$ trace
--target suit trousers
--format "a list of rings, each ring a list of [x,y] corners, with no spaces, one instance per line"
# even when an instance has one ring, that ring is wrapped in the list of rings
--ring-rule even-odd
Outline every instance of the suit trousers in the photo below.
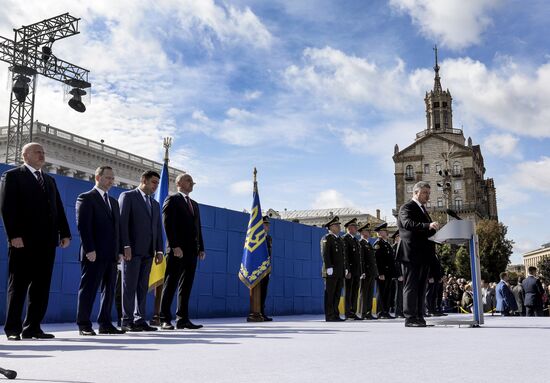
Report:
[[[268,274],[260,281],[261,295],[261,312],[264,316],[265,314],[265,304],[267,296],[268,287],[269,281],[269,274]]]
[[[164,284],[161,300],[160,317],[161,322],[169,322],[172,320],[171,307],[176,288],[178,290],[176,316],[177,323],[185,323],[189,321],[189,313],[188,309],[190,296],[195,274],[197,263],[197,257],[196,255],[179,258],[175,257],[171,251],[166,258],[167,263],[166,268]]]
[[[391,293],[391,288],[392,280],[387,278],[383,280],[377,279],[378,286],[377,303],[377,314],[389,314],[390,307]]]
[[[430,283],[428,282],[427,288],[426,299],[426,307],[428,314],[432,314],[436,312],[436,302],[437,290],[437,286],[436,282]]]
[[[352,317],[356,315],[357,311],[357,305],[359,292],[360,276],[354,276],[352,275],[350,279],[345,279],[345,313],[346,317]]]
[[[526,312],[526,316],[530,317],[537,316],[543,316],[543,311],[542,307],[532,306],[525,306]]]
[[[408,319],[423,318],[425,314],[425,304],[429,266],[424,264],[415,264],[407,262],[403,262],[402,267],[404,279],[403,296],[403,308],[404,316]]]
[[[360,284],[361,297],[360,298],[362,306],[361,311],[362,316],[369,315],[367,314],[372,314],[372,306],[374,294],[375,282],[375,276],[366,276],[366,278],[361,281]]]
[[[81,328],[88,328],[92,326],[90,317],[98,288],[100,288],[101,294],[100,308],[97,319],[100,328],[112,326],[111,311],[114,297],[117,271],[116,266],[116,261],[110,260],[109,261],[96,259],[93,263],[85,259],[81,263],[81,277],[78,295],[77,312],[77,325]]]
[[[130,261],[123,260],[122,265],[122,325],[128,325],[133,323],[139,325],[144,324],[146,320],[146,299],[148,288],[149,278],[153,257],[151,256],[133,255]]]
[[[393,281],[395,288],[395,296],[394,300],[395,314],[397,316],[403,316],[403,285],[404,285],[403,281],[398,281],[400,280],[396,279]]]
[[[324,297],[325,315],[326,319],[333,319],[339,317],[340,313],[338,308],[340,300],[342,287],[343,287],[343,278],[339,278],[330,276],[324,278],[325,282],[325,293]]]
[[[48,304],[51,280],[54,265],[55,253],[55,246],[39,245],[31,246],[27,245],[23,248],[9,247],[7,300],[5,328],[6,335],[19,334],[23,331],[29,333],[40,331],[40,324],[45,315]],[[25,300],[28,295],[27,308],[25,319],[23,324],[21,318]]]

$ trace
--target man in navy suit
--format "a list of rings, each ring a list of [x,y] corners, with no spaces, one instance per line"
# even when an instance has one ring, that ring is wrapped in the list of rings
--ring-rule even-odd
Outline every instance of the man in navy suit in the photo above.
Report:
[[[511,313],[517,310],[517,305],[514,297],[509,287],[508,282],[508,274],[505,272],[500,272],[500,281],[497,285],[496,290],[496,300],[497,302],[496,307],[496,311],[500,312],[504,316],[508,316],[513,314]]]
[[[526,309],[526,316],[543,316],[543,303],[542,299],[544,291],[541,281],[537,278],[536,279],[537,268],[531,265],[528,269],[528,276],[523,280],[522,285],[524,292],[524,305]]]
[[[190,174],[179,174],[176,179],[178,193],[168,196],[163,204],[163,217],[166,234],[168,251],[165,278],[161,301],[160,317],[163,330],[173,330],[171,306],[175,291],[178,290],[176,317],[176,328],[181,329],[185,328],[192,329],[198,329],[204,326],[194,324],[189,320],[188,305],[198,259],[204,260],[205,256],[200,217],[199,207],[196,201],[190,199],[189,194],[193,191],[194,183]]]
[[[429,200],[431,190],[429,183],[422,181],[416,183],[413,187],[413,195],[412,199],[400,207],[397,223],[401,239],[397,252],[397,260],[402,263],[403,277],[403,309],[406,327],[425,327],[426,323],[424,319],[425,309],[425,300],[429,269],[435,255],[435,244],[429,240],[430,236],[434,235],[439,226],[438,222],[432,222],[425,205]]]
[[[121,224],[120,229],[121,244],[123,248],[122,273],[122,307],[123,311],[122,326],[122,331],[157,331],[156,327],[149,326],[146,321],[146,299],[149,277],[153,259],[158,263],[162,262],[163,253],[161,217],[159,204],[152,196],[159,185],[160,175],[154,171],[145,171],[141,177],[140,184],[136,189],[122,193],[119,198]]]
[[[81,269],[81,277],[78,295],[77,314],[77,323],[80,335],[87,336],[97,335],[92,328],[90,317],[97,290],[101,286],[101,305],[97,320],[100,334],[120,334],[125,333],[112,325],[111,315],[116,279],[118,256],[122,253],[119,236],[120,214],[118,201],[107,194],[112,186],[115,178],[112,168],[108,166],[101,166],[95,170],[95,187],[90,191],[80,194],[76,203],[76,219],[81,241],[80,253]]]
[[[22,152],[24,161],[24,165],[6,171],[2,176],[0,183],[0,206],[9,245],[7,302],[5,332],[8,340],[15,341],[25,338],[36,338],[43,339],[54,338],[53,334],[43,333],[40,324],[47,310],[51,279],[54,265],[56,246],[64,248],[69,247],[71,235],[61,199],[54,179],[41,170],[45,160],[45,154],[42,146],[37,143],[29,143],[23,147]],[[21,316],[27,295],[27,311],[24,323],[22,323]]]

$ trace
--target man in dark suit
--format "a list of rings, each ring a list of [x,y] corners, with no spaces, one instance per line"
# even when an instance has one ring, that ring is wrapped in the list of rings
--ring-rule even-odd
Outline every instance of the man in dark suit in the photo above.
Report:
[[[521,284],[523,288],[524,292],[524,304],[526,311],[526,316],[543,316],[543,303],[542,296],[543,298],[544,290],[541,282],[536,276],[537,268],[531,265],[528,269],[528,276],[523,280]]]
[[[149,326],[146,321],[146,298],[151,267],[154,257],[156,263],[161,263],[163,255],[162,232],[160,205],[152,196],[158,187],[160,176],[156,171],[145,171],[141,177],[140,184],[136,189],[122,193],[119,198],[120,212],[120,236],[123,249],[122,274],[122,305],[123,311],[122,330],[134,332],[143,331],[156,331],[157,328]]]
[[[119,235],[120,215],[118,201],[107,193],[112,186],[115,178],[112,168],[108,166],[101,166],[95,170],[95,187],[90,191],[80,194],[76,203],[76,219],[81,241],[80,253],[81,269],[81,277],[78,295],[77,312],[77,323],[80,335],[87,336],[96,335],[90,320],[91,313],[98,288],[101,286],[101,305],[97,320],[100,334],[120,334],[125,333],[112,325],[111,314],[116,278],[118,257],[122,252]]]
[[[360,320],[361,318],[356,315],[357,311],[357,304],[361,277],[363,273],[361,267],[361,250],[359,242],[355,236],[358,228],[357,218],[354,218],[344,224],[347,232],[342,238],[344,243],[344,250],[347,261],[348,259],[349,272],[345,277],[345,313],[346,319]]]
[[[198,329],[204,326],[192,323],[189,318],[188,305],[195,274],[198,259],[205,259],[205,255],[199,208],[197,203],[189,197],[195,184],[190,174],[179,174],[176,179],[178,193],[168,196],[163,204],[163,218],[166,235],[168,252],[164,284],[161,301],[160,319],[162,324],[161,328],[165,330],[173,330],[171,308],[172,301],[177,287],[178,293],[176,316],[176,329]]]
[[[391,245],[388,242],[387,223],[384,222],[373,229],[378,233],[378,238],[373,245],[379,275],[378,280],[377,315],[378,319],[395,319],[390,314],[391,289],[392,279],[395,273],[395,259]]]
[[[402,263],[404,281],[403,292],[403,303],[406,327],[425,327],[426,323],[424,319],[425,307],[425,300],[429,267],[435,255],[435,244],[427,238],[434,235],[439,226],[437,222],[432,221],[424,205],[429,201],[430,191],[430,184],[422,181],[416,183],[413,187],[413,194],[412,199],[400,207],[397,223],[401,239],[398,249],[397,259]]]
[[[269,273],[260,281],[261,295],[261,312],[264,321],[272,321],[273,319],[265,314],[265,304],[267,296],[268,287],[269,281]],[[269,263],[272,264],[272,238],[269,233],[270,227],[270,221],[267,215],[263,217],[263,227],[266,234],[266,242],[268,251]]]
[[[45,163],[45,154],[42,146],[37,143],[28,143],[22,149],[24,165],[7,171],[2,176],[0,183],[0,206],[9,246],[7,304],[5,330],[8,340],[19,340],[23,338],[36,338],[43,339],[54,338],[53,334],[43,333],[40,324],[47,310],[51,279],[55,256],[55,250],[58,245],[64,248],[69,247],[71,235],[61,199],[54,179],[40,170]],[[20,319],[27,294],[27,311],[24,323]]]
[[[369,241],[370,231],[370,224],[368,222],[357,229],[361,234],[361,240],[359,241],[361,249],[361,263],[362,267],[361,284],[360,291],[361,289],[361,301],[362,305],[361,312],[361,319],[371,320],[378,319],[372,315],[372,305],[376,278],[378,277],[378,271],[373,248]]]
[[[329,231],[321,240],[322,272],[322,277],[324,278],[325,288],[324,300],[325,316],[327,322],[343,321],[339,312],[339,305],[343,284],[344,276],[349,271],[346,269],[347,263],[345,257],[343,240],[339,237],[340,229],[339,217],[335,216],[328,223],[324,225]]]
[[[496,290],[496,311],[501,313],[501,315],[506,316],[514,315],[513,314],[517,309],[517,305],[514,297],[510,289],[509,284],[509,280],[507,272],[500,272],[500,281],[497,285]]]
[[[393,286],[394,302],[394,312],[396,318],[404,318],[403,311],[403,280],[404,280],[402,271],[401,262],[397,258],[397,249],[399,245],[400,238],[398,229],[391,237],[393,240],[392,248],[394,256],[394,272],[395,270],[394,278],[392,281]]]

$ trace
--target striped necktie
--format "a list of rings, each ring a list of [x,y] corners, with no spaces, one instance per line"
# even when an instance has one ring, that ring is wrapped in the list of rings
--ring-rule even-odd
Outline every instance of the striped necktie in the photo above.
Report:
[[[45,183],[41,173],[38,169],[37,171],[34,172],[36,176],[37,180],[41,187],[44,192],[46,191],[45,187]]]

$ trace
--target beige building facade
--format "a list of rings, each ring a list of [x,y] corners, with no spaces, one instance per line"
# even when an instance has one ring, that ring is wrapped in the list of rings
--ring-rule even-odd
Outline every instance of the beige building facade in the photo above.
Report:
[[[426,128],[416,134],[415,142],[401,150],[395,145],[393,158],[395,166],[396,202],[395,216],[398,212],[400,207],[411,198],[413,186],[418,181],[429,181],[431,188],[431,197],[427,207],[434,220],[446,222],[446,209],[453,209],[464,219],[470,219],[476,222],[481,219],[498,219],[495,184],[492,178],[485,178],[485,167],[480,145],[473,145],[471,138],[465,139],[462,129],[453,128],[452,109],[452,99],[450,91],[442,89],[436,53],[434,88],[425,94]]]
[[[44,168],[48,173],[59,174],[89,181],[93,181],[96,167],[104,165],[111,166],[115,172],[116,178],[115,185],[123,188],[130,189],[139,185],[141,174],[147,170],[161,171],[163,164],[104,144],[104,143],[91,140],[37,121],[33,125],[33,141],[42,144],[46,153],[46,162]],[[7,127],[1,127],[0,132],[0,161],[5,161],[7,146]],[[175,177],[184,171],[169,166],[169,174],[170,190],[175,192]]]
[[[523,255],[523,262],[525,269],[525,273],[527,273],[527,268],[533,266],[538,267],[539,262],[546,258],[550,258],[550,243],[546,243],[539,248],[535,250],[530,251],[524,254]]]

